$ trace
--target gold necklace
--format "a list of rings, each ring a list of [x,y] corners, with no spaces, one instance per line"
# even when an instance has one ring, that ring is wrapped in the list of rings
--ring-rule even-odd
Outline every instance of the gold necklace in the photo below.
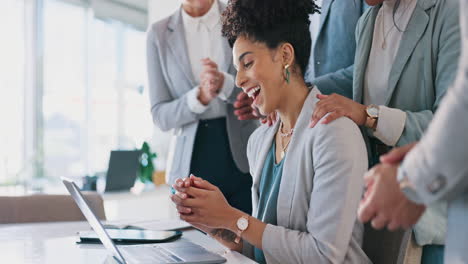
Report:
[[[385,10],[382,9],[385,7],[381,7],[382,15],[382,35],[383,39],[381,47],[384,51],[386,48],[386,40],[391,31],[396,27],[395,23],[391,26],[389,30],[385,33]],[[406,12],[409,9],[410,3],[406,3],[406,7],[405,8],[399,16],[398,19],[400,19]],[[404,2],[403,0],[402,2]]]
[[[281,124],[279,131],[281,137],[287,137],[291,136],[294,132],[294,128],[292,128],[289,132],[285,133],[283,132],[284,124],[282,121]]]
[[[279,129],[280,140],[282,151],[281,150],[280,155],[281,159],[283,159],[285,155],[286,148],[287,148],[291,140],[291,137],[288,141],[286,145],[283,144],[283,138],[289,137],[293,135],[294,129],[291,129],[291,131],[287,133],[283,133],[282,131],[284,124],[285,123],[281,122],[280,131]]]
[[[290,138],[285,146],[283,146],[282,138],[280,141],[281,141],[282,149],[281,153],[280,154],[281,159],[283,159],[285,155],[286,148],[287,148],[291,140]]]

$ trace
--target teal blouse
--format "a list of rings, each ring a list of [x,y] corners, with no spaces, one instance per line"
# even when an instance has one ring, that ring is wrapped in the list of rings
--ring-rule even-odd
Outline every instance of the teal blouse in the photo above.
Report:
[[[284,162],[285,158],[284,157],[278,165],[275,160],[276,146],[275,142],[274,140],[272,146],[266,158],[261,176],[259,188],[259,195],[258,210],[255,217],[263,222],[274,225],[277,225],[277,202],[280,184],[282,176]],[[255,261],[262,264],[267,262],[266,261],[262,250],[255,248],[254,251],[254,255]]]

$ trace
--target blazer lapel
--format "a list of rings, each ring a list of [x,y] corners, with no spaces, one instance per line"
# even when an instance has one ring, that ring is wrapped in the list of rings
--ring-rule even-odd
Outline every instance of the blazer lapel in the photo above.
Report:
[[[379,8],[373,8],[369,17],[368,22],[364,23],[363,27],[360,31],[360,35],[358,38],[359,43],[357,43],[355,60],[353,91],[353,100],[357,102],[362,103],[362,98],[364,79],[370,53],[373,37],[374,28],[375,20],[379,10]]]
[[[179,66],[186,77],[190,82],[192,86],[196,86],[194,79],[188,54],[186,41],[181,12],[182,12],[180,8],[172,17],[168,25],[167,38],[168,46],[171,52],[175,59],[175,61]]]
[[[320,18],[319,32],[317,38],[319,38],[321,34],[322,30],[326,20],[328,17],[331,5],[334,0],[323,0],[321,9],[319,10],[321,11]]]
[[[419,41],[423,35],[427,27],[429,21],[429,17],[425,11],[425,7],[427,8],[431,7],[430,2],[419,1],[415,8],[412,16],[404,33],[393,65],[390,73],[388,87],[388,91],[385,105],[389,104],[396,86],[407,63]],[[419,4],[423,2],[422,5]]]
[[[308,136],[303,136],[307,133],[311,133],[310,128],[308,128],[309,121],[316,104],[318,100],[315,96],[320,92],[314,87],[309,93],[304,103],[296,123],[293,136],[292,137],[288,147],[288,151],[285,157],[283,171],[277,205],[277,223],[281,226],[291,226],[291,214],[293,207],[293,203],[294,193],[298,179],[304,175],[298,174],[297,164],[297,160],[304,157],[303,150],[304,149],[299,146],[304,144],[303,139]]]
[[[254,206],[252,214],[254,216],[256,216],[258,212],[258,198],[259,200],[258,194],[260,181],[265,161],[269,151],[271,148],[276,132],[279,127],[279,117],[274,125],[267,132],[262,142],[262,146],[260,149],[254,170],[253,187],[253,196],[257,198],[253,200]]]

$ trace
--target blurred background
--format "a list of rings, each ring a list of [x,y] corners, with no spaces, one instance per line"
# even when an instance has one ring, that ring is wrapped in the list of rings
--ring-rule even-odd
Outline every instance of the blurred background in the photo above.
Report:
[[[180,6],[180,0],[0,0],[0,194],[24,192],[45,192],[59,185],[61,175],[80,181],[83,177],[103,174],[108,169],[110,150],[128,150],[139,149],[146,141],[158,157],[153,160],[157,171],[164,171],[169,137],[154,127],[151,116],[148,96],[146,66],[146,31],[149,24],[169,15]]]

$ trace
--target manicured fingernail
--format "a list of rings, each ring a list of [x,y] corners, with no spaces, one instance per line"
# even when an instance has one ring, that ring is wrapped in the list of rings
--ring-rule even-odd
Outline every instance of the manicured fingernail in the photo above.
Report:
[[[201,181],[195,180],[194,183],[197,184],[201,184]]]
[[[186,211],[187,213],[191,213],[191,209],[189,208],[187,208]]]
[[[187,198],[187,195],[185,194],[181,194],[181,196],[183,199]]]

